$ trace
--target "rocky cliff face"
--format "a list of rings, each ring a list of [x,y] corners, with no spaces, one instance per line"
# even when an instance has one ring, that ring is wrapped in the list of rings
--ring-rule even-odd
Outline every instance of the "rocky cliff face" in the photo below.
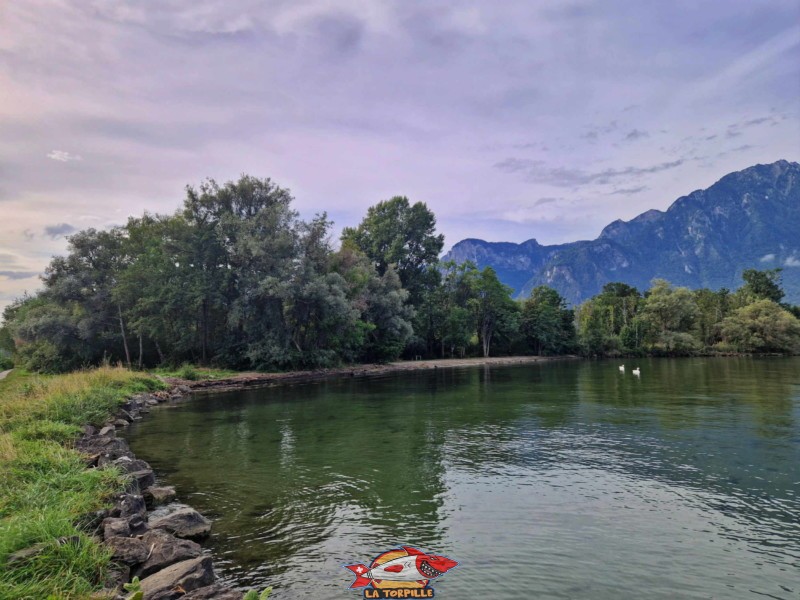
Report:
[[[605,283],[619,280],[645,290],[657,276],[690,288],[739,288],[743,269],[782,267],[786,301],[800,304],[800,164],[783,160],[769,165],[758,165],[727,175],[706,190],[699,190],[678,199],[666,211],[650,210],[627,222],[619,220],[608,225],[597,239],[545,247],[532,240],[520,244],[487,242],[470,238],[457,243],[443,259],[460,262],[471,260],[480,267],[493,266],[502,281],[513,288],[517,297],[527,297],[535,286],[545,284],[554,287],[571,303],[578,303],[598,293]]]

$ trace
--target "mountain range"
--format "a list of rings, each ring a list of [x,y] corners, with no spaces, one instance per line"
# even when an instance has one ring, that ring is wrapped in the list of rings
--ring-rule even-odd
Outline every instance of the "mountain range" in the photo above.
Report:
[[[653,278],[664,278],[674,284],[693,288],[707,287],[715,290],[725,287],[733,290],[741,286],[741,273],[747,268],[766,269],[781,267],[787,302],[800,304],[800,163],[781,160],[771,164],[753,166],[727,175],[705,190],[698,190],[677,199],[666,211],[649,210],[629,221],[616,220],[605,227],[597,239],[545,246],[532,239],[522,243],[492,242],[476,239],[466,239],[455,244],[442,260],[473,261],[480,268],[492,266],[502,281],[513,289],[515,297],[526,298],[537,285],[553,286],[571,304],[576,304],[598,293],[607,282],[621,281],[645,291]]]

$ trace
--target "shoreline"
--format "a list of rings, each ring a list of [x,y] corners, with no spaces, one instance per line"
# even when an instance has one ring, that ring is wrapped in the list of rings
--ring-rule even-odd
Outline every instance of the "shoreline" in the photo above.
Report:
[[[265,387],[287,383],[305,383],[344,378],[367,378],[397,373],[443,369],[468,368],[478,366],[509,366],[582,359],[574,354],[562,356],[517,356],[455,359],[441,359],[410,361],[400,361],[382,364],[365,364],[323,369],[267,373],[253,372],[244,372],[228,377],[218,379],[188,380],[177,377],[163,377],[165,382],[173,386],[179,385],[188,387],[192,393],[207,391],[225,391],[253,387]]]

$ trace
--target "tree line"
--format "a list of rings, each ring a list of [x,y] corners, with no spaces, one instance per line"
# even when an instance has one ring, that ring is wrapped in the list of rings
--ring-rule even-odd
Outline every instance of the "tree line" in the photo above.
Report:
[[[345,363],[390,361],[399,358],[581,353],[591,355],[630,353],[684,354],[703,351],[800,352],[800,322],[781,301],[780,271],[745,271],[743,288],[735,292],[676,288],[659,279],[644,293],[622,283],[607,284],[602,293],[573,309],[551,287],[538,286],[525,301],[515,301],[490,266],[480,270],[472,263],[439,262],[445,238],[436,232],[436,218],[425,204],[399,196],[372,206],[358,227],[344,228],[338,249],[331,242],[331,222],[324,213],[306,221],[293,209],[291,192],[269,180],[246,176],[219,186],[213,179],[187,189],[182,209],[171,215],[144,215],[106,231],[87,229],[70,237],[67,255],[52,259],[42,278],[43,290],[20,298],[5,309],[0,334],[0,355],[12,353],[16,364],[34,370],[56,373],[110,360],[141,368],[190,362],[239,369],[280,369],[325,367]]]

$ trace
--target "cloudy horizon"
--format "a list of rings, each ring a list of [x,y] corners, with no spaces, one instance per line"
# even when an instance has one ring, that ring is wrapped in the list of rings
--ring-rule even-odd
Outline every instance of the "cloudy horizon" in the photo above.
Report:
[[[606,224],[618,218],[628,220],[649,209],[666,209],[676,198],[709,186],[726,174],[755,164],[800,158],[800,5],[794,0],[713,2],[506,1],[501,3],[346,0],[239,1],[171,0],[165,2],[34,0],[0,6],[0,309],[25,290],[33,292],[50,257],[66,249],[66,236],[83,228],[115,226],[144,211],[170,213],[180,206],[185,185],[197,185],[208,176],[223,182],[244,173],[270,178],[291,190],[304,217],[326,210],[339,229],[359,222],[370,205],[397,194],[428,203],[449,246],[466,237],[518,242],[533,238],[548,244],[595,238]]]

